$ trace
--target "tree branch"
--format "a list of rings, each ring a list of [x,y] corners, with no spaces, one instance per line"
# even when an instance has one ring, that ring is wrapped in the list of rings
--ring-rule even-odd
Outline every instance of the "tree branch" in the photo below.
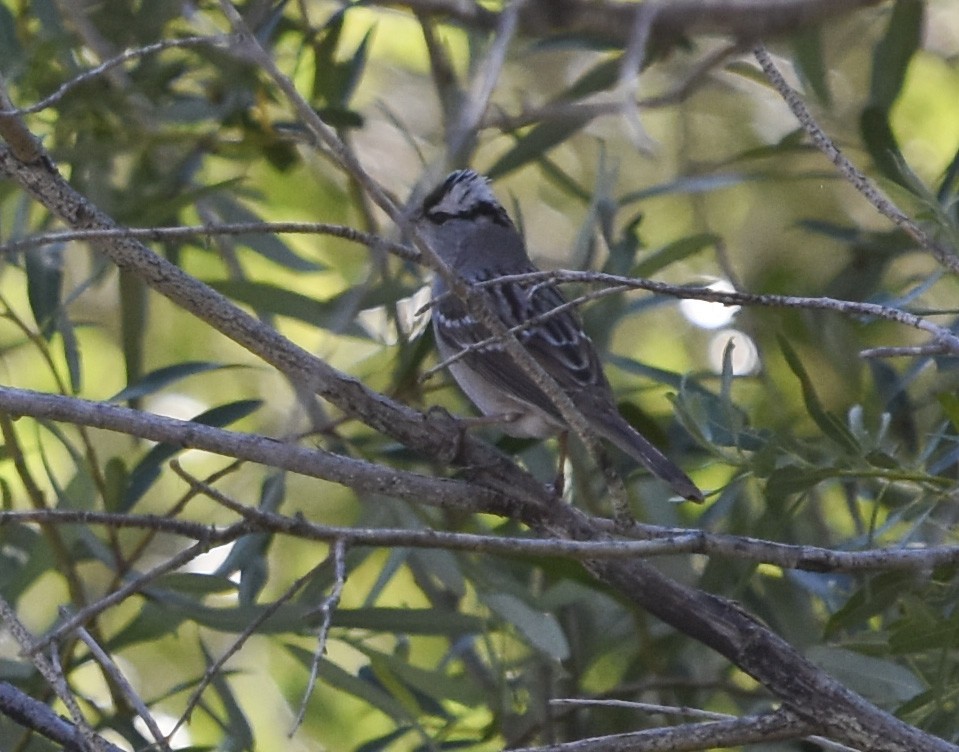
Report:
[[[649,31],[656,49],[666,49],[692,36],[719,35],[747,41],[794,33],[881,2],[877,0],[656,0],[641,4],[656,16]],[[628,44],[637,7],[635,3],[606,0],[530,0],[520,13],[519,31],[523,36],[540,37],[558,34],[573,34],[600,39],[612,45],[624,47]],[[441,18],[466,27],[491,32],[497,28],[500,14],[476,3],[462,0],[372,0],[369,4],[409,10],[422,17]]]

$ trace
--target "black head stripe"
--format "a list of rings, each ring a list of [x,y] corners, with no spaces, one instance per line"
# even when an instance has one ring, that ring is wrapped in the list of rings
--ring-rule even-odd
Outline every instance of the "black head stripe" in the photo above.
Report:
[[[470,170],[459,170],[450,174],[443,183],[431,192],[423,201],[421,215],[435,224],[442,224],[453,219],[469,221],[483,216],[499,225],[512,226],[505,210],[496,200],[489,188],[487,179]]]

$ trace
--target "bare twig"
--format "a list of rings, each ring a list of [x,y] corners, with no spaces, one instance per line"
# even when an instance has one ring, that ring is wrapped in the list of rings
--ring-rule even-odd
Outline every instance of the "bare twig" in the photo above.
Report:
[[[154,738],[155,745],[161,749],[170,752],[170,748],[166,738],[143,701],[132,687],[111,657],[83,627],[79,627],[74,631],[80,639],[87,647],[96,661],[120,689],[136,711]]]
[[[512,0],[501,14],[493,42],[476,76],[459,118],[452,128],[449,139],[449,155],[453,164],[460,164],[472,150],[481,121],[487,109],[505,60],[508,47],[516,31],[519,13],[526,0]]]
[[[511,283],[530,283],[545,281],[610,285],[609,290],[588,294],[587,299],[618,293],[625,289],[637,289],[679,299],[693,299],[733,306],[757,306],[779,308],[835,311],[843,315],[873,318],[895,322],[928,333],[935,341],[930,347],[941,346],[949,352],[959,354],[959,337],[947,328],[936,325],[924,318],[900,309],[878,304],[822,297],[791,296],[731,291],[711,288],[676,285],[654,280],[613,275],[600,272],[559,270],[534,272],[499,277],[480,283],[479,287]]]
[[[392,528],[363,528],[323,525],[298,517],[289,517],[240,505],[204,483],[207,496],[242,515],[245,522],[223,528],[147,515],[64,510],[18,511],[0,512],[0,524],[40,522],[65,525],[99,525],[121,529],[142,529],[177,535],[197,540],[207,549],[229,543],[251,532],[269,532],[325,542],[340,540],[351,546],[433,548],[491,554],[558,556],[578,559],[635,558],[691,553],[770,564],[785,568],[817,572],[859,572],[927,569],[959,563],[959,544],[921,547],[890,547],[858,551],[845,551],[816,546],[789,544],[750,537],[681,528],[640,525],[630,532],[640,540],[585,540],[545,539]],[[190,548],[181,552],[166,570],[153,570],[125,586],[124,597],[141,589],[147,580],[183,565],[203,551]],[[80,623],[123,598],[112,593],[71,617],[71,623]],[[593,520],[600,528],[610,523],[605,520]],[[916,476],[916,483],[934,480]],[[57,633],[69,628],[71,624],[62,624]],[[941,479],[943,487],[955,481]],[[487,511],[481,504],[474,511]]]
[[[784,79],[765,47],[759,45],[754,48],[754,54],[768,79],[787,104],[803,128],[817,146],[866,200],[872,204],[878,212],[889,219],[922,247],[931,253],[938,262],[955,273],[959,273],[959,258],[954,249],[949,249],[929,236],[923,229],[900,209],[863,173],[846,157],[816,122],[798,93]]]
[[[591,699],[563,698],[551,700],[550,705],[556,707],[610,707],[632,709],[643,712],[671,716],[681,716],[719,721],[743,721],[756,727],[741,729],[748,736],[737,742],[727,739],[723,747],[760,741],[756,736],[756,730],[761,729],[760,734],[770,733],[769,720],[778,718],[781,711],[777,711],[767,714],[741,718],[730,714],[720,713],[684,706],[671,706],[651,703],[611,699]],[[789,733],[795,733],[794,739],[801,737],[819,745],[824,749],[834,752],[860,752],[852,748],[815,735],[804,736],[797,724],[796,728],[789,729]],[[688,729],[696,737],[692,744],[699,744],[699,728],[694,725],[676,727],[660,730],[663,736],[671,739],[678,745],[669,749],[683,749],[681,739],[675,739]],[[777,735],[791,726],[787,718],[783,729],[775,729],[776,738],[790,738]],[[643,745],[643,749],[657,749],[657,747]],[[769,737],[760,739],[764,741],[773,741]],[[707,747],[712,748],[715,744],[710,742]],[[693,746],[689,749],[707,749]]]
[[[334,582],[328,597],[324,598],[318,610],[322,617],[321,622],[317,630],[317,639],[307,685],[302,698],[299,710],[290,730],[288,736],[292,737],[303,721],[309,700],[312,696],[318,678],[320,663],[324,656],[333,614],[339,603],[346,578],[345,563],[345,544],[342,539],[338,539],[334,542],[331,556],[333,560]]]
[[[78,704],[63,675],[58,660],[49,658],[41,652],[36,652],[31,657],[32,663],[60,700],[64,703],[83,742],[86,751],[104,752],[104,741],[93,730],[82,714]],[[38,644],[33,636],[20,620],[12,606],[0,595],[0,621],[17,643],[22,653],[29,654],[34,651]]]
[[[472,510],[481,497],[486,502],[493,502],[497,494],[479,495],[473,485],[460,481],[440,479],[378,465],[313,448],[307,448],[257,435],[234,432],[112,405],[0,386],[0,413],[41,417],[122,432],[127,434],[184,447],[196,448],[231,457],[240,458],[343,484],[352,488],[420,501],[426,500]]]
[[[547,747],[519,749],[515,752],[626,752],[630,750],[642,750],[646,752],[691,752],[800,738],[808,736],[814,727],[785,708],[766,714],[625,733],[556,744]]]
[[[30,697],[12,685],[6,682],[0,682],[0,711],[15,722],[62,746],[64,752],[88,752],[91,748],[82,728],[86,724],[77,725],[67,721],[43,703]],[[122,748],[115,746],[98,736],[97,749],[103,752],[125,752]]]
[[[30,106],[22,108],[10,108],[0,109],[0,117],[33,114],[48,108],[60,101],[69,91],[86,82],[98,77],[111,70],[129,61],[147,56],[167,49],[206,46],[222,45],[230,41],[228,37],[218,36],[194,36],[180,39],[170,39],[126,51],[81,74],[76,76],[61,84],[55,92]]]
[[[163,575],[176,569],[209,550],[209,543],[205,539],[167,559],[146,573],[132,578],[124,585],[81,609],[66,619],[42,638],[37,640],[30,651],[34,653],[59,640],[79,628],[93,617],[122,602],[131,595],[142,591],[150,582]],[[220,537],[221,542],[227,542],[241,536],[245,531],[245,526],[240,524],[223,531]]]
[[[420,260],[420,254],[409,246],[390,241],[385,238],[347,226],[324,223],[284,222],[245,222],[188,226],[139,228],[120,227],[84,230],[69,230],[41,234],[0,244],[0,254],[10,255],[41,246],[72,241],[92,241],[110,239],[134,239],[158,241],[183,240],[224,235],[243,235],[268,233],[311,234],[329,235],[361,244],[368,247],[379,247],[401,258],[413,261]]]

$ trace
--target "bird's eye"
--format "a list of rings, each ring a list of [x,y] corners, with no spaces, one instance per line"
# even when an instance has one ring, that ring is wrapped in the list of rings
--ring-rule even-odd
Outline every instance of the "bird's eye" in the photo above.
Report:
[[[427,218],[432,222],[439,225],[443,224],[449,220],[456,218],[458,215],[448,212],[436,210],[431,211],[427,210],[424,215]]]

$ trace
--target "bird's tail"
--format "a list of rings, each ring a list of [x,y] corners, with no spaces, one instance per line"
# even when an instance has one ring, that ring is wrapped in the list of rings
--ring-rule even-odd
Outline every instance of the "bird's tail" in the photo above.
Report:
[[[600,434],[639,462],[655,475],[670,484],[673,490],[685,499],[699,503],[704,501],[703,493],[696,485],[682,470],[632,427],[620,415],[613,417],[593,425]]]

